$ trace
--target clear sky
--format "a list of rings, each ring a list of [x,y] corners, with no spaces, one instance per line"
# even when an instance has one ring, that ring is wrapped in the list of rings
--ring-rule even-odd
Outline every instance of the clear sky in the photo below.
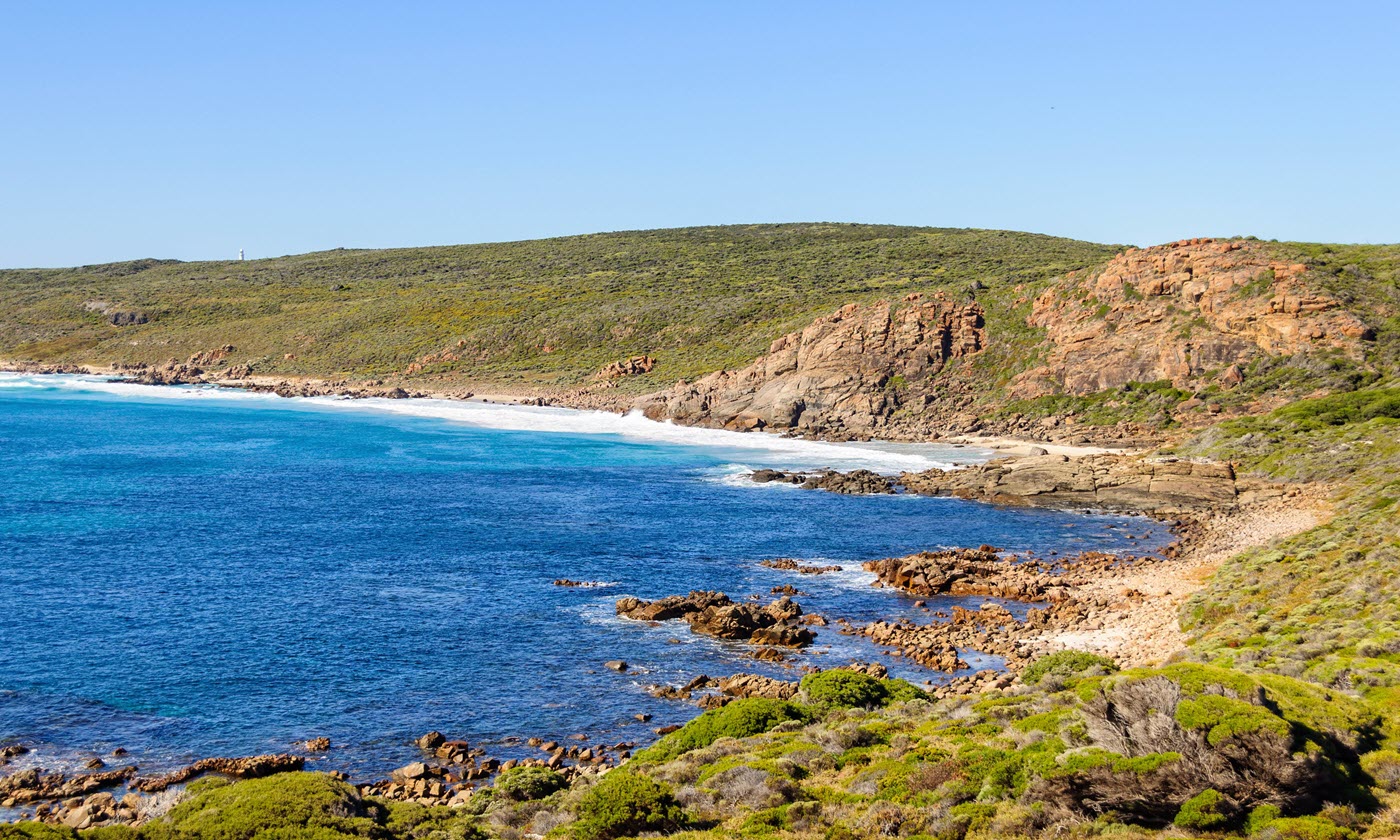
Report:
[[[0,267],[70,265],[150,256],[192,259],[269,256],[337,247],[382,247],[490,241],[625,229],[772,221],[848,221],[1029,230],[1114,243],[1150,244],[1201,234],[1360,242],[1400,242],[1400,3],[1390,2],[733,2],[264,3],[7,1],[0,15]]]

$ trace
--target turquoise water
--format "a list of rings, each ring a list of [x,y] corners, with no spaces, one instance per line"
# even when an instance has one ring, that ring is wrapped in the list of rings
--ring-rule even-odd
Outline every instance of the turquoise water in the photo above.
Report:
[[[737,599],[789,582],[810,594],[797,598],[808,610],[856,621],[916,614],[908,597],[872,587],[859,561],[943,546],[991,544],[1010,549],[1140,549],[1165,544],[1167,534],[1146,520],[1007,509],[954,500],[907,497],[849,497],[744,481],[752,467],[922,468],[978,454],[944,448],[837,446],[663,426],[640,419],[562,410],[410,401],[291,400],[203,389],[115,385],[91,378],[0,375],[0,743],[18,741],[37,748],[27,760],[53,769],[122,746],[146,769],[199,757],[285,751],[306,738],[327,735],[335,745],[324,765],[372,777],[417,757],[410,740],[431,728],[510,754],[509,736],[558,738],[578,731],[607,742],[650,738],[650,727],[690,718],[696,707],[650,698],[643,686],[753,670],[793,679],[794,672],[748,659],[745,647],[615,618],[614,600],[719,588]],[[798,664],[880,659],[918,682],[944,675],[899,666],[876,647],[828,628]],[[799,577],[757,565],[776,556],[844,566],[838,574]],[[562,577],[610,583],[594,590],[554,587]],[[634,670],[620,675],[602,667],[608,659],[626,659]],[[646,727],[631,719],[639,711],[656,716]]]

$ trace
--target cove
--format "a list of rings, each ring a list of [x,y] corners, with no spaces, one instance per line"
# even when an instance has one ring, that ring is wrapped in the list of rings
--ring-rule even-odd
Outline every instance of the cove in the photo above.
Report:
[[[990,544],[1009,550],[1148,550],[1170,541],[1166,530],[1138,519],[1001,508],[956,500],[901,496],[850,497],[745,481],[751,467],[921,469],[970,457],[964,450],[829,445],[675,427],[588,412],[394,401],[297,400],[200,389],[114,385],[88,377],[0,376],[0,742],[26,742],[46,768],[77,767],[85,757],[123,746],[146,771],[206,756],[281,752],[312,736],[332,739],[327,766],[372,778],[417,757],[412,738],[433,728],[487,747],[512,736],[558,738],[579,732],[598,740],[648,740],[653,727],[693,718],[695,706],[651,698],[643,686],[750,671],[793,680],[796,672],[749,658],[746,647],[691,635],[683,625],[650,626],[615,618],[613,603],[624,595],[653,598],[700,589],[722,589],[737,600],[791,582],[805,610],[858,623],[913,614],[911,598],[873,587],[860,561],[933,548]],[[883,655],[881,648],[826,627],[796,665],[878,660],[916,682],[946,678]],[[840,572],[800,577],[757,565],[778,556],[843,567]],[[607,582],[606,588],[570,589],[551,584],[557,578]],[[1129,545],[1116,525],[1151,536]],[[631,663],[625,675],[602,667],[613,658]]]

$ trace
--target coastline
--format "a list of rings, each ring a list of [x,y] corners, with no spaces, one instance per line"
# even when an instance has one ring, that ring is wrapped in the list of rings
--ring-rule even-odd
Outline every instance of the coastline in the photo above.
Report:
[[[1105,569],[1103,578],[1080,588],[1075,595],[1104,605],[1086,614],[1082,627],[1063,628],[1024,638],[1037,651],[1071,648],[1106,653],[1127,666],[1161,663],[1182,651],[1187,641],[1175,618],[1189,594],[1199,589],[1218,565],[1236,552],[1281,538],[1320,523],[1327,513],[1316,495],[1281,495],[1256,504],[1202,512],[1181,528],[1178,548],[1171,559],[1142,570]],[[1051,455],[1069,459],[1121,453],[1099,447],[1066,446],[1008,439],[963,436],[939,439],[937,443],[972,445],[1005,453],[1013,459],[1031,459]],[[320,396],[365,397],[364,392],[333,388],[319,380],[299,384],[298,390],[318,390],[313,394],[281,394],[278,389],[291,387],[285,380],[267,381],[207,379],[202,383],[226,388],[272,392],[282,396]],[[416,787],[401,785],[420,778],[370,782],[363,787],[377,795],[400,796],[443,804],[459,803],[460,792],[441,786],[442,795],[432,796]],[[1008,690],[1018,685],[1014,671],[988,678],[986,672],[957,678],[942,696]],[[420,392],[392,399],[427,398],[529,406],[534,398],[502,393],[472,394],[457,392]],[[594,757],[626,760],[628,748],[596,749],[584,761],[573,765],[588,773],[612,765],[609,760],[592,761]],[[88,368],[82,371],[22,371],[28,373],[77,373],[130,379],[130,371]],[[488,777],[507,762],[486,763],[485,755],[472,756],[472,766],[495,768],[457,781]],[[565,762],[576,761],[583,750],[564,748],[563,757],[556,760],[557,750],[550,753],[555,768],[570,766]],[[112,777],[120,785],[126,778]]]
[[[237,391],[269,393],[284,397],[312,397],[422,399],[533,407],[551,407],[626,415],[634,410],[633,397],[606,393],[607,389],[511,388],[492,383],[490,391],[480,391],[469,385],[449,388],[429,387],[410,391],[375,380],[360,382],[312,377],[293,377],[252,374],[236,378],[203,372],[188,378],[178,372],[172,377],[143,376],[141,370],[99,365],[49,365],[0,359],[0,372],[40,375],[74,374],[111,377],[136,384],[163,385],[210,385]],[[980,434],[950,433],[927,438],[900,436],[854,440],[816,434],[809,437],[761,428],[734,432],[806,440],[822,443],[933,444],[989,450],[1011,458],[1050,454],[1075,458],[1088,455],[1115,454],[1143,454],[1147,449],[1059,443],[1051,441]],[[703,425],[688,428],[714,429]],[[686,429],[685,424],[666,421]]]

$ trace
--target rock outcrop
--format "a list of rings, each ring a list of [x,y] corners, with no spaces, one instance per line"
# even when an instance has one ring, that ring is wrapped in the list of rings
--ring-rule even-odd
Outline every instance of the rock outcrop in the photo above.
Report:
[[[812,473],[791,472],[769,469],[761,469],[753,472],[749,478],[756,483],[781,483],[797,485],[804,489],[821,489],[848,495],[890,494],[896,492],[893,479],[864,469],[858,469],[845,473],[829,470],[824,470]]]
[[[1026,601],[1040,601],[1051,599],[1061,587],[1049,585],[1039,569],[1029,564],[1019,567],[1000,558],[994,549],[983,547],[978,549],[955,549],[921,553],[905,557],[868,561],[862,566],[873,573],[884,583],[919,597],[982,595]]]
[[[715,372],[693,383],[682,382],[668,390],[639,399],[636,405],[651,419],[744,430],[771,428],[830,434],[867,434],[883,425],[902,402],[905,391],[923,393],[927,384],[949,361],[978,353],[985,346],[986,334],[982,307],[975,302],[955,303],[937,294],[931,301],[914,294],[896,308],[884,301],[868,305],[852,304],[772,343],[768,353],[741,370]]]
[[[800,605],[786,595],[763,607],[750,603],[735,603],[724,593],[706,591],[694,591],[686,596],[673,596],[649,602],[633,597],[619,599],[616,603],[616,614],[637,620],[656,621],[683,619],[690,625],[692,632],[773,647],[803,647],[815,640],[815,633],[798,622],[804,613]]]
[[[923,495],[952,496],[1004,504],[1052,507],[1078,507],[1163,514],[1185,513],[1229,508],[1261,498],[1270,489],[1253,483],[1238,481],[1231,465],[1170,459],[1149,459],[1120,455],[1094,455],[1071,459],[1061,455],[1047,455],[999,460],[957,471],[932,470],[901,475],[901,484],[909,491]]]
[[[642,355],[614,362],[604,366],[596,375],[595,379],[608,380],[648,373],[654,368],[656,361],[652,356]]]
[[[1168,381],[1188,391],[1213,382],[1230,387],[1242,381],[1242,369],[1257,358],[1333,349],[1360,363],[1372,331],[1363,321],[1311,281],[1305,264],[1278,261],[1263,242],[1193,239],[1140,250],[1130,249],[1089,275],[1068,274],[1035,299],[1029,324],[1045,329],[1048,345],[1043,364],[1016,377],[1011,390],[1014,397],[1033,397],[1056,392],[1085,395],[1135,382]]]
[[[238,779],[258,778],[283,772],[297,771],[303,768],[305,760],[302,756],[283,754],[270,754],[257,756],[236,758],[217,757],[202,759],[181,769],[156,777],[149,777],[136,780],[129,785],[132,790],[148,793],[161,791],[173,785],[180,784],[207,773],[214,773]]]
[[[58,800],[89,794],[102,789],[123,784],[133,777],[137,771],[137,767],[130,766],[116,769],[70,776],[62,773],[47,774],[36,768],[25,769],[0,779],[0,807],[14,807],[19,804],[48,800]]]

